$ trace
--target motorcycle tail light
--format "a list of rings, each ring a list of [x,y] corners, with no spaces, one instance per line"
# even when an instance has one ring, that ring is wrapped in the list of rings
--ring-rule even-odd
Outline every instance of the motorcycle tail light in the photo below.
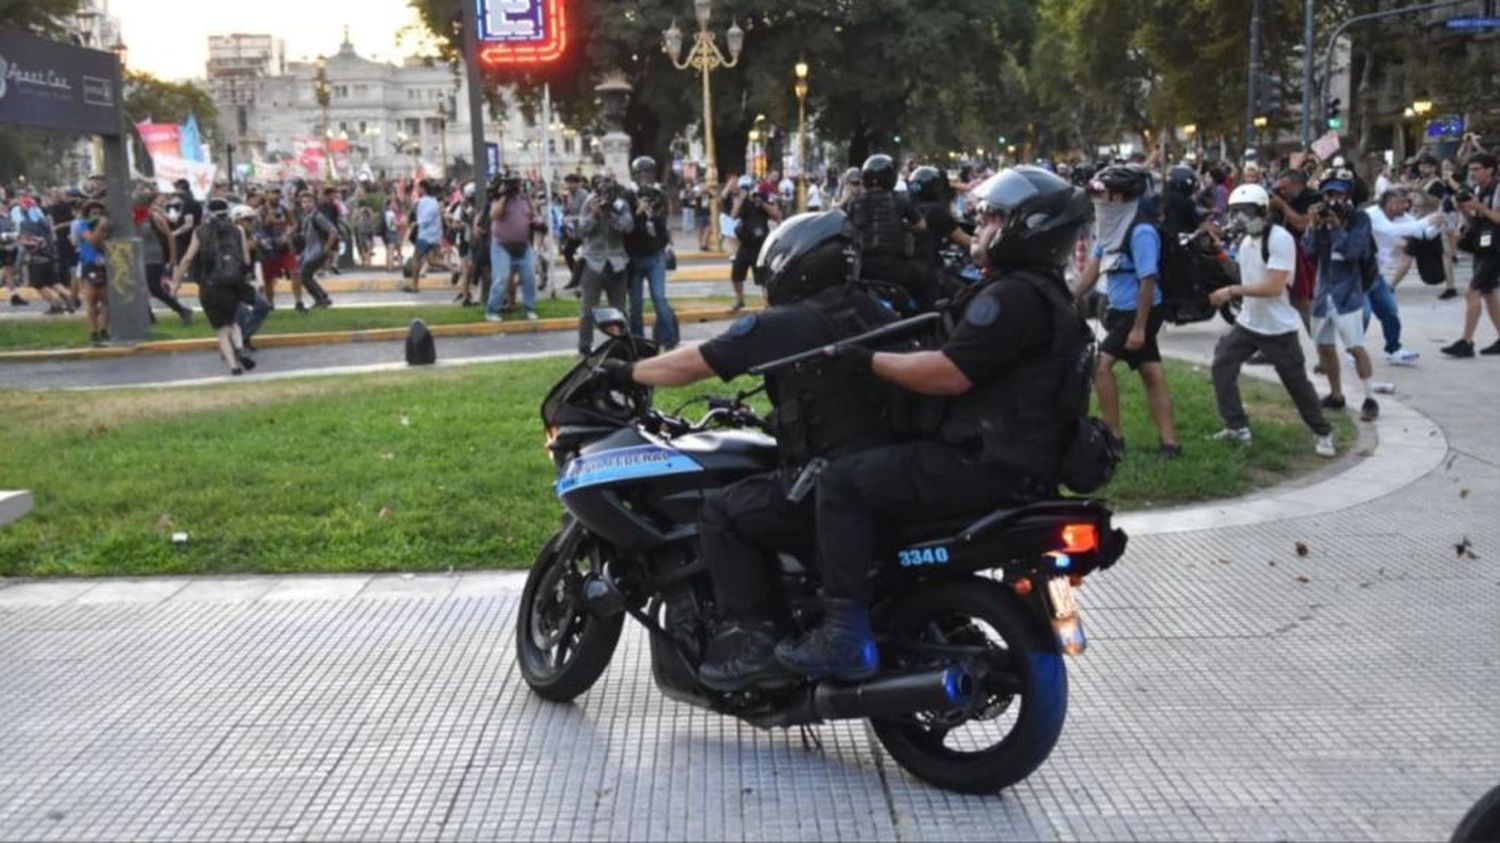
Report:
[[[1090,523],[1066,524],[1061,531],[1062,546],[1060,552],[1070,555],[1074,555],[1094,552],[1099,549],[1099,535],[1097,525]]]

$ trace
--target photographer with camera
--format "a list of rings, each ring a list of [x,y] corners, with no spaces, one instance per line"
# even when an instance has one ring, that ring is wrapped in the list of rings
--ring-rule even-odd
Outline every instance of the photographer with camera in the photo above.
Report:
[[[1324,409],[1340,410],[1347,404],[1341,386],[1342,374],[1337,345],[1340,340],[1355,360],[1357,374],[1363,387],[1362,420],[1373,421],[1379,414],[1379,404],[1373,397],[1371,360],[1364,346],[1364,312],[1366,305],[1364,274],[1366,263],[1374,259],[1370,219],[1351,204],[1352,182],[1344,171],[1336,171],[1322,185],[1322,201],[1308,210],[1309,226],[1303,237],[1304,247],[1317,263],[1317,283],[1314,295],[1312,336],[1331,392],[1320,402]]]
[[[579,352],[586,356],[592,347],[593,311],[598,305],[601,295],[607,296],[610,306],[625,311],[627,304],[625,277],[630,262],[624,244],[624,236],[634,229],[634,213],[624,193],[611,176],[600,177],[593,192],[586,200],[578,224],[578,235],[581,241],[577,255],[583,266],[580,284],[582,297],[579,322]]]
[[[780,221],[781,211],[770,198],[769,194],[758,191],[754,179],[747,175],[740,178],[733,187],[730,217],[736,221],[735,239],[738,243],[731,269],[731,282],[737,299],[733,309],[737,311],[744,307],[744,282],[751,269],[755,268],[760,249],[770,231],[772,221]],[[763,280],[757,276],[756,283],[763,284]]]
[[[489,246],[491,271],[491,284],[486,303],[485,321],[501,322],[501,312],[513,308],[515,288],[510,281],[513,274],[519,275],[525,319],[533,321],[538,318],[535,309],[536,285],[534,259],[531,237],[533,227],[540,224],[540,218],[518,175],[506,173],[492,182],[491,189]]]
[[[656,183],[656,163],[651,157],[643,156],[633,160],[631,167],[636,189],[632,197],[634,210],[634,227],[625,238],[625,248],[630,261],[628,282],[629,318],[632,332],[637,336],[644,336],[644,288],[648,285],[656,320],[653,327],[652,338],[664,350],[675,348],[679,341],[677,320],[668,300],[666,287],[667,255],[671,240],[667,219],[667,198]]]
[[[1474,339],[1478,325],[1481,308],[1485,309],[1495,330],[1500,333],[1500,188],[1497,178],[1497,159],[1495,155],[1482,149],[1469,157],[1467,166],[1469,186],[1454,196],[1454,205],[1464,216],[1464,226],[1457,248],[1474,256],[1473,274],[1465,297],[1465,314],[1463,334],[1460,340],[1442,349],[1443,353],[1452,357],[1466,358],[1475,356]],[[1487,356],[1500,356],[1500,339],[1477,352]],[[1477,137],[1470,135],[1465,137],[1465,147],[1478,147]]]

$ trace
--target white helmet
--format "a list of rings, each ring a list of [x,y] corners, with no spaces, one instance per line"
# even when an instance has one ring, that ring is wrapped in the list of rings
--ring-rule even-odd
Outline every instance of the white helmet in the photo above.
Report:
[[[476,190],[476,184],[472,181],[465,184],[463,188],[462,194],[465,199],[471,199],[475,196]]]
[[[1242,184],[1233,190],[1228,200],[1228,206],[1243,205],[1254,205],[1264,210],[1269,207],[1269,196],[1265,188],[1257,184]]]
[[[256,211],[252,208],[246,205],[234,205],[229,212],[229,217],[232,222],[238,222],[244,219],[257,217]]]

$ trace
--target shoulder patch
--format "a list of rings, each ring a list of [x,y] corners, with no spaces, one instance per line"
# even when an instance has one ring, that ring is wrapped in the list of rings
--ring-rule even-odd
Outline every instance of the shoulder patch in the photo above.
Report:
[[[740,318],[731,324],[727,332],[729,336],[736,337],[743,337],[753,332],[758,325],[758,314],[748,314]]]
[[[1000,312],[1000,304],[993,295],[980,295],[971,302],[966,311],[964,317],[966,322],[977,327],[985,327],[992,324],[998,319]]]

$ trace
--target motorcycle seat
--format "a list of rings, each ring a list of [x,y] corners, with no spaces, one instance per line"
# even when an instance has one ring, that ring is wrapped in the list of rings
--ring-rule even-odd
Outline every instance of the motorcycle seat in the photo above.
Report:
[[[983,511],[967,515],[949,517],[944,519],[924,521],[895,528],[894,535],[897,544],[902,547],[939,541],[956,539],[980,521],[999,520],[1015,511],[1017,507],[1010,507],[995,510]]]

